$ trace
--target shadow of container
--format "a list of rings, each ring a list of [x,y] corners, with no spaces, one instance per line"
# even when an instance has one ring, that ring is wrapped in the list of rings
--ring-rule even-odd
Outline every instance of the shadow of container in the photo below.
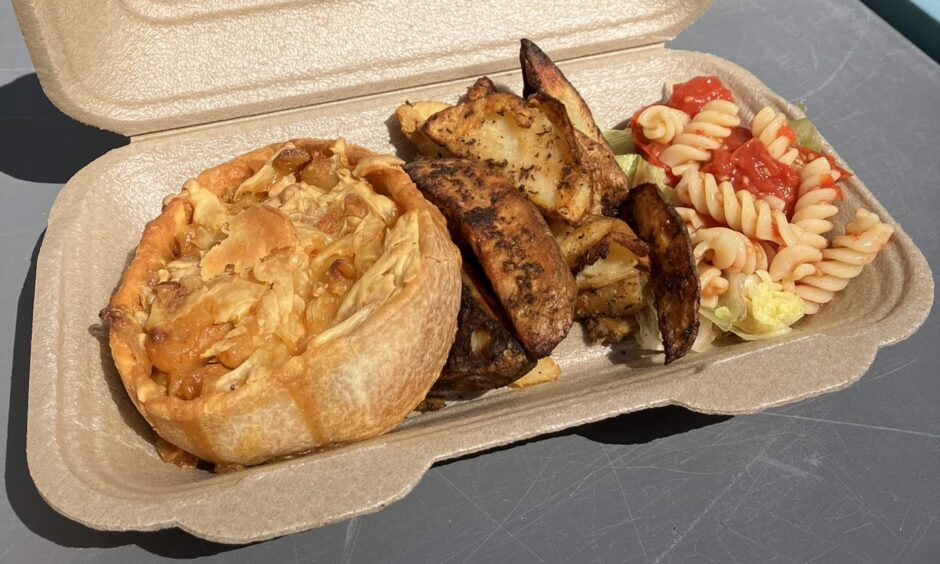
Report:
[[[930,15],[910,0],[862,0],[865,4],[883,19],[923,51],[936,62],[940,63],[940,23]]]
[[[50,102],[43,92],[36,74],[28,74],[0,87],[0,134],[4,147],[0,154],[0,172],[18,179],[35,182],[64,184],[81,168],[112,149],[128,144],[128,138],[83,124],[72,119],[61,112]]]

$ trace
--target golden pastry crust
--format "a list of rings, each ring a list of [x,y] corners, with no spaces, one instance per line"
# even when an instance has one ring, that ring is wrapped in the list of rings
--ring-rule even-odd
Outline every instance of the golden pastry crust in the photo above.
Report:
[[[388,299],[331,339],[327,329],[305,343],[303,350],[276,364],[260,378],[250,378],[229,389],[184,400],[169,393],[167,383],[154,380],[159,373],[148,350],[156,335],[147,328],[155,286],[164,281],[167,265],[179,257],[179,234],[193,222],[194,208],[191,191],[167,199],[162,213],[145,227],[139,247],[108,307],[111,352],[128,394],[142,414],[161,437],[200,458],[219,463],[250,465],[290,453],[368,438],[386,432],[399,422],[421,401],[441,371],[453,340],[460,297],[459,253],[451,242],[442,216],[421,195],[395,158],[376,155],[360,147],[340,145],[354,173],[396,204],[398,223],[404,217],[417,226],[418,259],[411,260],[412,269]],[[278,167],[282,158],[289,161],[292,153],[283,151],[285,143],[261,148],[201,173],[195,183],[230,203],[232,192],[268,163]],[[283,232],[267,214],[282,213],[266,210],[250,220],[262,222],[269,245],[261,250],[240,248],[241,256],[249,260],[278,246],[293,244],[292,233]],[[290,142],[310,155],[329,155],[335,142],[304,139]],[[230,277],[240,264],[224,258],[201,265],[204,280],[225,270]],[[222,254],[218,243],[205,256]],[[317,170],[308,171],[316,179]]]

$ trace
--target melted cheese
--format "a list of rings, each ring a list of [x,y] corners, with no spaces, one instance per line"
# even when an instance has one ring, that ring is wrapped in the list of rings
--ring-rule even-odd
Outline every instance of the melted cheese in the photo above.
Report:
[[[414,278],[420,267],[418,217],[412,212],[400,216],[396,203],[375,191],[363,177],[373,167],[389,165],[388,159],[376,158],[353,171],[346,160],[343,141],[335,143],[332,156],[316,161],[317,170],[331,173],[307,178],[329,178],[332,186],[319,186],[296,180],[304,174],[279,175],[272,158],[234,190],[230,201],[225,201],[193,180],[186,182],[182,195],[192,208],[192,220],[176,237],[185,256],[177,257],[156,273],[157,284],[145,299],[151,305],[145,326],[149,339],[158,340],[163,359],[174,357],[166,351],[177,343],[192,359],[192,343],[178,337],[197,334],[201,362],[223,364],[228,370],[213,382],[203,382],[202,395],[233,390],[247,381],[264,377],[292,356],[351,333]],[[164,361],[154,369],[170,374],[180,368]],[[222,336],[205,346],[206,334]],[[275,153],[294,148],[289,143]]]

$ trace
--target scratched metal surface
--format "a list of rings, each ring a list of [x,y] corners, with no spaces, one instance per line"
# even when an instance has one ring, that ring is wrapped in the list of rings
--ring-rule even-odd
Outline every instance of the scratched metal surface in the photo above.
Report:
[[[0,562],[102,561],[119,562],[202,557],[207,561],[480,562],[930,562],[940,554],[940,381],[939,312],[910,340],[880,352],[869,374],[849,390],[759,415],[731,419],[702,416],[671,408],[626,416],[433,468],[407,498],[379,513],[329,527],[245,547],[214,545],[173,530],[154,533],[106,533],[89,530],[56,515],[38,496],[25,466],[26,399],[33,274],[31,266],[52,200],[72,172],[123,140],[73,123],[53,109],[41,94],[9,4],[0,4],[0,444],[5,445],[0,503]],[[811,118],[917,242],[934,268],[940,268],[940,240],[935,229],[940,128],[940,69],[855,0],[718,2],[671,46],[715,53],[745,66],[786,98],[807,101]]]

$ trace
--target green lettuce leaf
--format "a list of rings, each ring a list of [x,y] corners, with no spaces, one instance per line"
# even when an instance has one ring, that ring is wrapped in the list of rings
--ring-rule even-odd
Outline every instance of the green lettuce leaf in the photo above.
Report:
[[[657,186],[666,201],[672,205],[677,206],[683,205],[679,199],[676,190],[667,184],[666,173],[664,169],[651,164],[638,154],[616,155],[615,160],[624,172],[628,180],[630,188],[646,183],[651,183]]]
[[[796,144],[818,153],[822,152],[822,143],[821,138],[817,130],[813,124],[808,118],[804,118],[793,120],[788,120],[789,127],[797,134]]]
[[[603,131],[603,135],[615,155],[624,155],[636,153],[636,149],[633,140],[631,130],[612,130]]]

